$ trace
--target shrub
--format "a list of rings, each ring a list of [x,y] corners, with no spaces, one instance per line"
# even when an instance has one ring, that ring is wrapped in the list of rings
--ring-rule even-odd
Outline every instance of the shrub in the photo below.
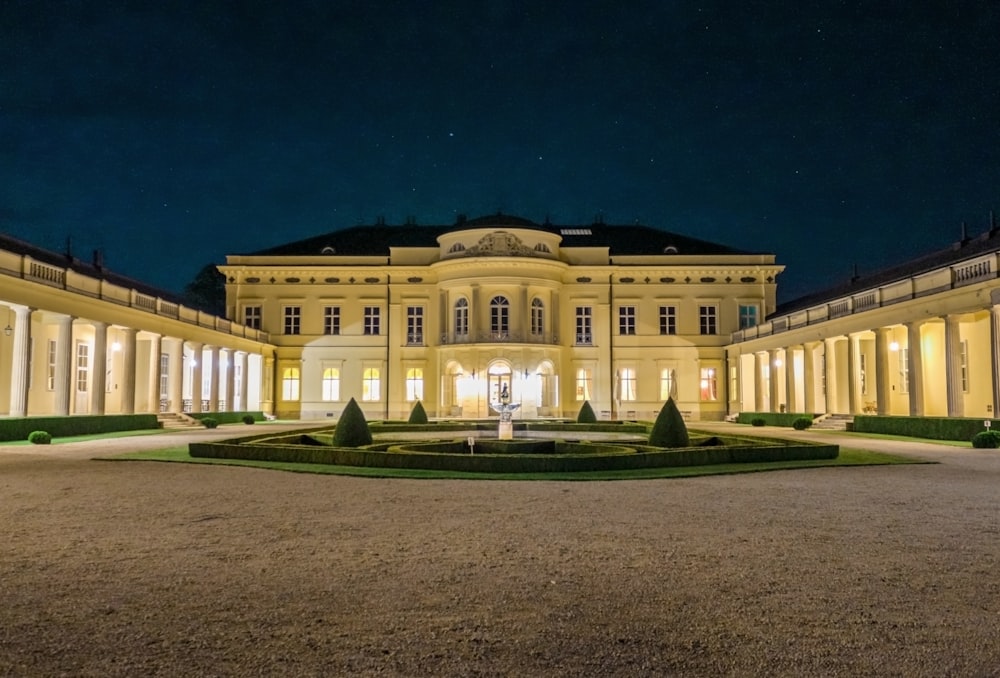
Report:
[[[583,405],[582,405],[577,417],[577,423],[597,423],[597,418],[589,402],[590,401],[584,401]]]
[[[649,435],[649,445],[657,447],[686,447],[690,445],[690,440],[686,425],[681,414],[672,398],[668,398],[659,413]]]
[[[759,427],[765,426],[766,422],[764,418],[759,417],[755,417],[750,422],[752,426]]]
[[[1000,431],[994,431],[990,430],[977,433],[972,439],[972,446],[975,448],[1000,448]]]
[[[210,417],[205,417],[200,420],[203,426],[208,429],[213,429],[218,427],[219,423],[217,419]]]
[[[428,418],[420,400],[417,400],[412,408],[408,419],[408,423],[413,424],[428,424]]]
[[[808,417],[799,417],[793,421],[792,425],[794,429],[799,430],[804,430],[812,426],[813,420]]]
[[[52,436],[46,431],[37,430],[30,433],[27,438],[29,442],[33,444],[46,445],[51,443]]]
[[[372,436],[368,424],[360,407],[353,396],[345,407],[335,428],[332,443],[334,447],[358,447],[372,443]]]
[[[245,414],[242,418],[242,422],[247,425],[251,425],[255,423],[255,418],[249,414]]]

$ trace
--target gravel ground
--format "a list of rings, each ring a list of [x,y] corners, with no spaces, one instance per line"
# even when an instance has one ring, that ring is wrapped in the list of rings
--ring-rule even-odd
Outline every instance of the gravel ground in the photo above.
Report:
[[[643,676],[1000,676],[1000,453],[923,444],[866,442],[941,464],[793,471],[675,480],[592,482],[407,481],[306,475],[243,468],[89,460],[91,456],[232,432],[224,430],[40,447],[0,446],[0,676]]]

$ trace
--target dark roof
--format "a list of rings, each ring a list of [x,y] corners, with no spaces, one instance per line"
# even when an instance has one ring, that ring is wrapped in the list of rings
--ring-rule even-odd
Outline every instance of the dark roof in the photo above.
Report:
[[[930,253],[863,276],[857,276],[837,285],[779,304],[772,316],[783,315],[917,275],[1000,249],[1000,228],[993,228],[979,236],[954,243],[951,247]]]
[[[39,247],[0,232],[0,248],[22,256],[29,256],[34,260],[64,269],[69,269],[81,274],[97,279],[102,279],[112,284],[128,289],[132,289],[149,296],[157,297],[173,303],[182,304],[180,297],[171,292],[154,287],[142,282],[114,272],[101,265],[99,261],[87,262],[65,253],[59,253]],[[100,256],[95,251],[95,261]]]
[[[388,224],[360,225],[250,253],[249,256],[310,256],[325,253],[352,256],[388,256],[390,247],[438,247],[437,238],[444,234],[473,228],[500,227],[527,228],[561,235],[563,247],[608,247],[612,255],[642,255],[663,254],[667,248],[674,248],[679,255],[735,255],[752,253],[723,245],[642,225],[618,225],[599,223],[580,225],[556,225],[549,222],[538,224],[527,219],[498,213],[469,220],[460,215],[456,223],[447,225]]]

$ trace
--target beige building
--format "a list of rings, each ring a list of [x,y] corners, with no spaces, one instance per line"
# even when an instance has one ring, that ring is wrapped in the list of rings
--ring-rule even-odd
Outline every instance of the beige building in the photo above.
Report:
[[[558,226],[500,214],[441,226],[375,224],[350,228],[250,254],[229,256],[221,270],[227,278],[227,317],[266,332],[276,347],[275,410],[280,417],[336,418],[352,396],[371,418],[405,418],[418,398],[430,416],[474,418],[492,415],[489,405],[506,388],[522,417],[574,416],[586,400],[602,418],[653,418],[670,393],[691,419],[718,420],[727,414],[726,347],[733,332],[752,326],[775,309],[776,277],[783,269],[772,254],[751,253],[639,225]]]
[[[270,410],[270,373],[274,349],[265,333],[185,307],[169,295],[105,269],[97,256],[92,263],[39,248],[0,234],[0,376],[0,412],[10,416],[220,411],[225,410]]]
[[[730,411],[903,415],[908,416],[995,417],[1000,403],[1000,279],[1000,231],[995,226],[978,237],[963,239],[952,247],[785,305],[763,323],[736,332],[728,349]]]

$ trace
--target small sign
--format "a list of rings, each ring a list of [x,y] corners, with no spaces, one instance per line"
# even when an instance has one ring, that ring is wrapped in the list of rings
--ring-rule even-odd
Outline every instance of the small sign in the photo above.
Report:
[[[470,450],[470,454],[474,454],[475,437],[473,436],[469,436],[468,439],[468,443]]]
[[[984,425],[987,430],[989,430],[991,427],[991,420],[988,419],[984,421]]]

